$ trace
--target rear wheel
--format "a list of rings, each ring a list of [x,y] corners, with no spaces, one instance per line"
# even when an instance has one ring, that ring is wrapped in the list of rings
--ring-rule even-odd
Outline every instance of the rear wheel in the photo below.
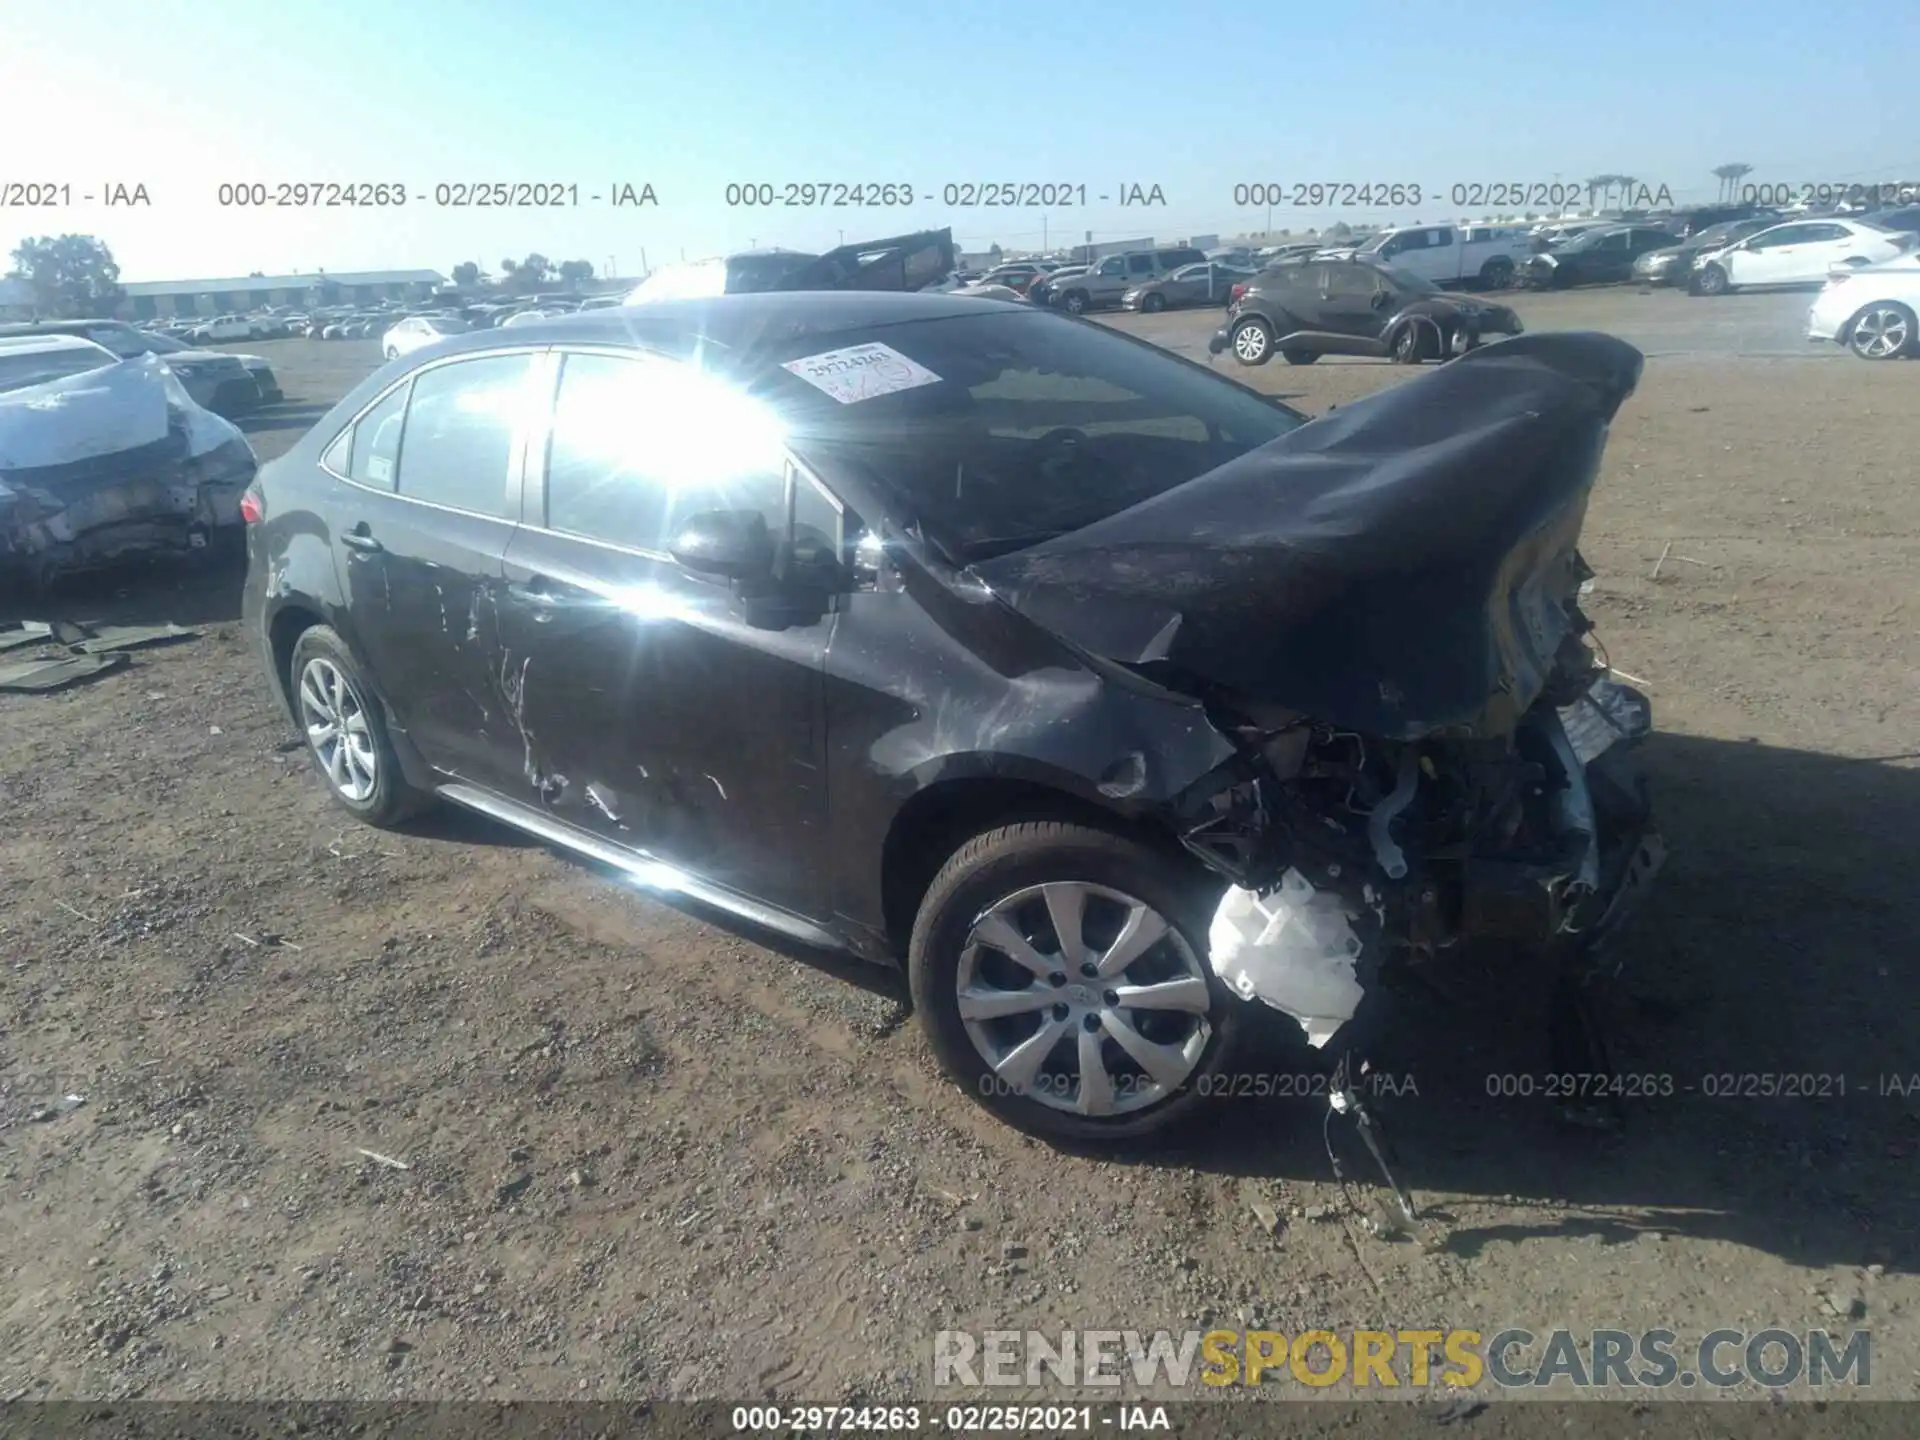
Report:
[[[1405,365],[1418,365],[1426,358],[1426,352],[1429,347],[1425,327],[1416,323],[1410,323],[1403,326],[1393,339],[1390,354],[1393,363]]]
[[[1267,363],[1271,358],[1273,351],[1273,334],[1267,322],[1259,316],[1247,316],[1235,323],[1230,336],[1231,347],[1236,359],[1244,365],[1257,366]]]
[[[1321,358],[1320,352],[1308,349],[1288,348],[1281,352],[1284,359],[1288,364],[1298,366],[1311,365]]]
[[[341,637],[331,627],[316,625],[303,632],[294,645],[289,670],[295,711],[314,764],[335,803],[365,823],[386,829],[425,809],[432,797],[410,786],[404,778],[387,731],[384,711]]]
[[[1881,302],[1866,307],[1849,323],[1847,344],[1855,355],[1866,360],[1887,360],[1913,352],[1917,331],[1915,313],[1907,306],[1892,302]]]
[[[1243,1003],[1226,991],[1204,960],[1211,888],[1179,859],[1129,837],[1074,823],[1034,822],[1005,826],[976,837],[947,861],[922,902],[910,942],[908,968],[916,1012],[943,1069],[978,1103],[1014,1127],[1051,1140],[1100,1143],[1147,1139],[1191,1122],[1236,1045]]]
[[[1487,261],[1480,271],[1480,279],[1484,288],[1491,290],[1505,290],[1513,284],[1515,269],[1511,259],[1504,257],[1496,257]]]

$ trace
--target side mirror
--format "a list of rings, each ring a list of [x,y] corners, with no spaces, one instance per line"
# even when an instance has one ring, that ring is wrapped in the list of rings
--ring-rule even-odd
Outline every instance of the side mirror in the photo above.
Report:
[[[775,551],[772,535],[760,510],[715,510],[695,514],[682,526],[669,548],[672,558],[685,570],[700,576],[738,580],[771,574]]]

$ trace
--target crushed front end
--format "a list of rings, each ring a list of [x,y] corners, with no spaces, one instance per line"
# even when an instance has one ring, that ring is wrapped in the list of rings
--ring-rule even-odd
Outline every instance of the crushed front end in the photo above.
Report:
[[[1218,719],[1241,747],[1237,759],[1189,789],[1182,802],[1182,840],[1234,885],[1220,906],[1212,938],[1215,969],[1241,994],[1294,1015],[1316,1047],[1326,1044],[1353,1015],[1364,992],[1410,968],[1433,965],[1472,941],[1501,941],[1539,954],[1560,970],[1589,974],[1663,862],[1665,852],[1632,751],[1651,730],[1651,705],[1640,692],[1617,682],[1583,642],[1571,640],[1540,697],[1505,734],[1389,741],[1300,719],[1274,726],[1224,713]]]

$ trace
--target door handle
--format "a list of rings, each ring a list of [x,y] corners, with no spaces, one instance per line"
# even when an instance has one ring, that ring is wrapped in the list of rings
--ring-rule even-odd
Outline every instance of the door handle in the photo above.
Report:
[[[594,596],[554,591],[545,587],[546,582],[537,579],[531,583],[509,583],[506,594],[513,600],[543,609],[584,608],[594,607],[604,603]]]
[[[370,532],[364,524],[343,533],[340,538],[342,543],[350,549],[365,553],[379,553],[385,548]]]

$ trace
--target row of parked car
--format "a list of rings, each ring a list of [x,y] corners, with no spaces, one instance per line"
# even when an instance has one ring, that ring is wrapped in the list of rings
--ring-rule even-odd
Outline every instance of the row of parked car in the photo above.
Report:
[[[38,320],[0,325],[0,339],[21,340],[55,335],[77,338],[119,360],[157,356],[198,405],[227,417],[279,402],[285,397],[270,362],[259,355],[201,350],[181,340],[119,320],[98,318],[94,319]]]

